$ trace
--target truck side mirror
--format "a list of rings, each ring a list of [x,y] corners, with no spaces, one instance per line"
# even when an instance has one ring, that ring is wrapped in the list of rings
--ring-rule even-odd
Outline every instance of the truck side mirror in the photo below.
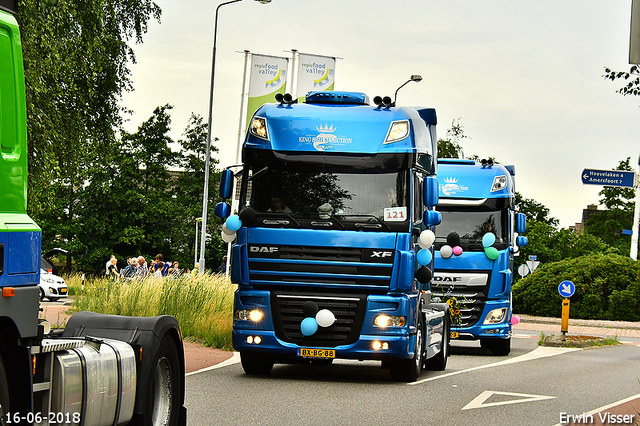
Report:
[[[232,171],[228,169],[226,169],[221,172],[220,179],[219,194],[222,199],[227,199],[231,198],[233,187],[233,183],[234,175]]]
[[[423,188],[423,202],[425,206],[429,207],[433,207],[437,205],[439,198],[439,186],[437,178],[434,176],[429,176],[424,179]]]
[[[526,216],[522,213],[517,213],[516,218],[516,231],[519,235],[526,232]]]
[[[425,210],[423,214],[423,221],[424,225],[429,226],[435,226],[441,223],[441,213],[437,211],[433,210]]]
[[[516,243],[518,247],[524,247],[528,245],[528,238],[523,236],[518,236],[516,240]]]
[[[214,215],[222,219],[225,219],[230,216],[231,211],[231,207],[228,203],[224,202],[221,202],[217,203],[214,209]]]

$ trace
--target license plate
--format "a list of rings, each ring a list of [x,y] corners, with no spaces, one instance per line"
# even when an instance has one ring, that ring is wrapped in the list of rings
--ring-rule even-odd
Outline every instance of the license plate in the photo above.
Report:
[[[450,334],[450,338],[455,339],[459,338],[459,332],[453,331],[451,331]]]
[[[298,356],[306,358],[323,358],[327,359],[327,358],[331,359],[335,358],[335,350],[329,349],[325,349],[303,348],[299,348],[297,352]]]

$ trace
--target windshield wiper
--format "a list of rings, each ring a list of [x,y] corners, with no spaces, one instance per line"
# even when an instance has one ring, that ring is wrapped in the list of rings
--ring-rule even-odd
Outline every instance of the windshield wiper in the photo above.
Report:
[[[392,229],[378,217],[374,215],[348,215],[350,216],[372,218],[387,229],[388,231],[392,231]],[[360,227],[366,227],[366,225],[371,225],[368,223],[364,223],[358,222],[354,224],[356,226],[360,225]]]
[[[260,176],[265,173],[269,170],[269,166],[266,166],[260,170],[249,177],[248,178],[247,180],[250,181]]]

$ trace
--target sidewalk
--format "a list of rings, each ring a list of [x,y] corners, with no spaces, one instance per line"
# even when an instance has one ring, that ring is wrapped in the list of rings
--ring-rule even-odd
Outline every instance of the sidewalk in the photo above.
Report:
[[[611,321],[601,320],[589,320],[569,319],[569,323],[568,334],[596,336],[603,337],[617,337],[618,339],[631,338],[635,338],[640,339],[640,322]],[[544,332],[545,334],[561,332],[561,318],[538,317],[527,315],[519,315],[521,322],[513,326],[513,330],[523,330]]]

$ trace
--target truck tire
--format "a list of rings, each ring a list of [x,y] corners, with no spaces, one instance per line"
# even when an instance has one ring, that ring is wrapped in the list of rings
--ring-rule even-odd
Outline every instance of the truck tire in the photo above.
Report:
[[[504,356],[509,355],[510,351],[510,346],[511,338],[506,339],[481,339],[480,343],[482,348],[486,348],[490,350],[493,355],[500,356]]]
[[[419,313],[416,330],[416,342],[414,350],[414,356],[410,359],[403,359],[395,360],[391,365],[390,373],[394,381],[415,382],[420,375],[424,361],[424,329],[422,315]]]
[[[159,343],[159,348],[153,359],[154,371],[150,376],[144,391],[150,393],[146,403],[142,421],[142,426],[175,426],[179,425],[180,405],[180,397],[183,393],[178,350],[174,339],[166,333]]]
[[[448,312],[445,312],[443,319],[443,330],[442,345],[441,350],[438,354],[431,358],[425,359],[425,368],[429,370],[436,371],[442,371],[446,369],[447,361],[449,356],[450,350],[450,316]]]
[[[0,357],[0,426],[4,426],[6,418],[5,419],[5,414],[10,412],[9,399],[9,394],[8,383],[4,365]]]
[[[271,371],[273,367],[274,363],[268,359],[265,359],[265,356],[260,354],[249,352],[240,352],[242,367],[246,374],[253,375],[268,375]]]

